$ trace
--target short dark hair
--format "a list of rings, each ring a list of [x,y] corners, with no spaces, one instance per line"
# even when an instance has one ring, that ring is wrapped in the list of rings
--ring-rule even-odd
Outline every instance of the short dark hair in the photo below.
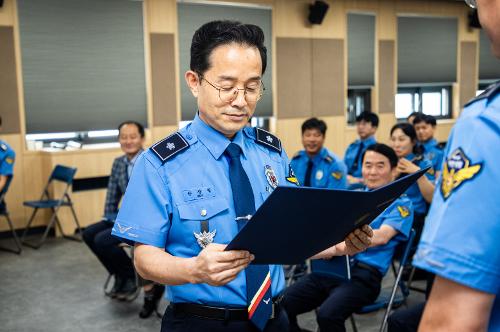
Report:
[[[391,128],[390,135],[392,136],[393,132],[398,129],[401,129],[405,135],[409,136],[412,142],[416,142],[413,149],[413,153],[417,155],[419,155],[423,153],[422,147],[418,144],[417,135],[416,136],[416,131],[413,125],[409,123],[397,123]]]
[[[367,147],[367,148],[363,154],[362,159],[364,162],[364,157],[367,151],[373,151],[381,154],[388,158],[390,163],[391,169],[395,168],[397,166],[399,158],[398,157],[395,152],[392,148],[385,144],[380,143],[376,143]]]
[[[413,122],[413,125],[423,122],[432,126],[436,126],[437,124],[435,117],[431,115],[423,114],[416,117],[415,118]]]
[[[409,114],[407,118],[407,121],[410,117],[414,116],[417,117],[422,113],[417,112],[413,112]]]
[[[325,136],[327,128],[327,127],[326,123],[322,120],[321,120],[314,117],[304,121],[304,122],[301,127],[302,135],[307,130],[312,129],[316,129],[320,131],[323,136]]]
[[[361,113],[356,117],[356,122],[359,122],[364,121],[370,123],[374,127],[378,127],[379,123],[379,119],[378,115],[372,112],[368,111],[365,111]]]
[[[262,75],[265,72],[267,64],[267,51],[264,45],[264,34],[261,28],[252,24],[243,24],[237,21],[220,20],[209,22],[201,26],[193,35],[190,51],[190,69],[200,75],[207,71],[210,67],[209,58],[213,50],[219,46],[234,43],[251,46],[258,49],[261,57],[262,65]]]
[[[134,125],[136,126],[141,137],[142,138],[146,137],[145,136],[145,131],[143,126],[139,123],[135,121],[131,121],[125,121],[121,123],[118,127],[119,133],[121,129],[124,125]]]

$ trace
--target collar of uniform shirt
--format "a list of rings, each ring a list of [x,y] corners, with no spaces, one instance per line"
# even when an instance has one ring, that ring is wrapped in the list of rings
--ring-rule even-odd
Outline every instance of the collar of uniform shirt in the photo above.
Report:
[[[216,130],[207,124],[196,115],[196,116],[192,123],[192,127],[197,137],[202,143],[209,151],[217,161],[230,143],[234,143],[240,146],[244,158],[246,158],[246,154],[245,147],[243,143],[243,139],[242,130],[239,131],[235,136],[232,141],[227,138],[221,133]]]
[[[375,144],[376,142],[374,135],[373,135],[363,140],[359,139],[357,141],[358,144],[362,142],[364,145],[366,147],[372,144]]]
[[[437,140],[433,138],[428,141],[424,143],[421,144],[423,145],[425,150],[428,150],[433,147],[437,145]]]

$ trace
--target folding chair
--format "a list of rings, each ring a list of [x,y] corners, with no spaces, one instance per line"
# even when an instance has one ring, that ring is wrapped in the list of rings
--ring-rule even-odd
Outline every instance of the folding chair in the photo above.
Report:
[[[17,249],[13,249],[5,247],[0,247],[0,250],[14,253],[19,254],[22,252],[22,247],[15,230],[14,231],[13,225],[8,212],[4,199],[9,187],[12,180],[12,175],[8,176],[4,187],[0,194],[0,215],[6,218],[8,224],[14,240]]]
[[[50,176],[39,200],[35,201],[25,201],[23,205],[34,209],[21,238],[22,243],[35,249],[40,248],[45,242],[48,234],[50,230],[55,224],[63,236],[64,238],[77,241],[81,241],[81,239],[76,237],[64,234],[62,227],[58,218],[57,213],[61,207],[66,206],[70,208],[77,227],[77,232],[81,235],[82,231],[78,220],[70,197],[68,193],[69,188],[72,184],[74,176],[77,170],[76,168],[72,168],[60,165],[56,165]],[[34,220],[36,214],[39,209],[51,209],[52,215],[40,240],[34,244],[24,240]],[[58,181],[66,184],[63,193],[60,198],[52,198],[48,190],[50,185],[54,181]]]
[[[382,332],[385,330],[387,324],[387,320],[393,306],[399,306],[403,304],[409,294],[409,289],[408,287],[401,278],[404,268],[408,263],[409,254],[415,238],[416,233],[414,229],[412,229],[408,239],[405,243],[399,245],[403,246],[400,251],[396,250],[395,255],[392,260],[392,269],[395,279],[393,286],[389,293],[386,291],[382,290],[381,293],[374,303],[366,306],[359,310],[356,314],[363,314],[376,311],[382,308],[386,308],[383,320],[379,331]],[[350,318],[352,326],[354,332],[358,331],[353,314]],[[395,260],[399,260],[399,265],[396,270]],[[399,288],[400,294],[396,297]],[[396,257],[398,252],[400,253],[399,257]]]

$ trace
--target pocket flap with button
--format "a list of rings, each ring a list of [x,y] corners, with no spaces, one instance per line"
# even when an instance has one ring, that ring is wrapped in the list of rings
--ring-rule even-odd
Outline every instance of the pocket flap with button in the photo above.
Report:
[[[177,206],[179,213],[180,219],[191,220],[205,220],[209,219],[222,212],[228,209],[229,207],[226,200],[222,198],[212,198],[214,199],[201,200],[186,204],[181,204]]]

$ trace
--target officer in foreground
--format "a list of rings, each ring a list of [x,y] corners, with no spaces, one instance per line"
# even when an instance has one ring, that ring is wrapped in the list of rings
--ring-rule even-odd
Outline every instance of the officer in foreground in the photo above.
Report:
[[[136,269],[144,278],[168,285],[167,297],[170,302],[162,321],[162,331],[288,331],[288,319],[278,303],[285,284],[282,267],[273,265],[249,265],[254,257],[248,251],[223,251],[227,245],[278,185],[295,185],[297,182],[278,138],[264,130],[246,127],[264,90],[261,79],[266,67],[266,51],[263,32],[258,26],[229,21],[214,21],[204,25],[195,32],[192,40],[190,70],[186,72],[185,79],[198,104],[198,113],[191,124],[154,145],[138,159],[113,230],[113,234],[136,242],[135,257]],[[325,251],[329,255],[359,252],[369,245],[372,233],[369,227],[349,235],[346,241]],[[284,219],[283,230],[287,227]]]
[[[497,200],[500,195],[500,173],[498,151],[500,144],[500,81],[467,104],[449,136],[448,144],[444,152],[444,160],[441,178],[438,183],[419,247],[414,259],[414,265],[437,274],[436,278],[419,327],[419,331],[500,331],[500,252],[498,244],[498,235],[500,231],[500,205]],[[480,22],[492,43],[491,47],[494,54],[500,58],[500,0],[468,0],[471,6],[477,6]]]

